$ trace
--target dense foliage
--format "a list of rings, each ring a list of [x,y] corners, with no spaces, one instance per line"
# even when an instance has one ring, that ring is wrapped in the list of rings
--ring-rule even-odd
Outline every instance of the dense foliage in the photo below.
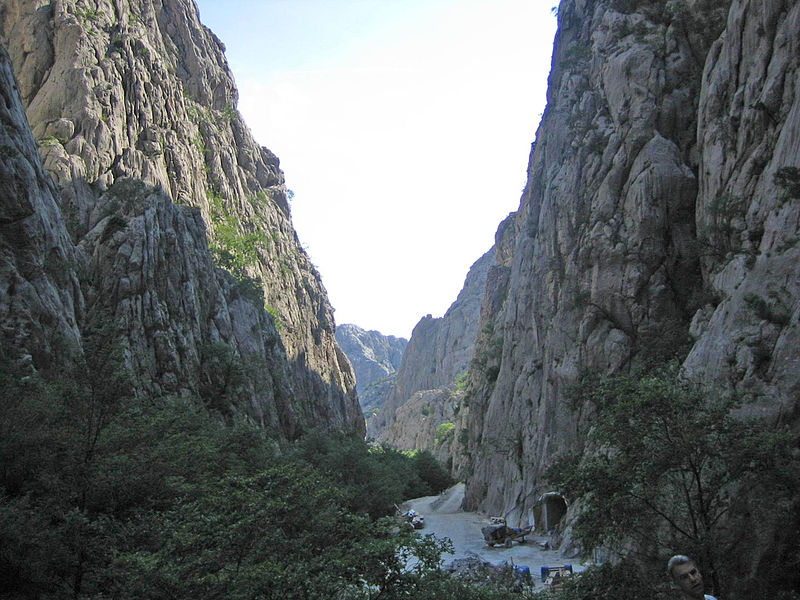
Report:
[[[575,391],[574,402],[594,408],[584,453],[559,460],[549,472],[549,479],[582,507],[573,533],[586,549],[604,546],[661,571],[670,554],[691,554],[699,562],[714,591],[724,596],[726,580],[739,568],[745,566],[754,514],[764,523],[796,523],[800,467],[795,458],[798,440],[786,430],[759,419],[742,417],[741,403],[729,396],[714,395],[681,378],[673,366],[635,375],[610,378],[587,376]],[[771,573],[772,593],[796,585],[800,554],[794,542],[795,556],[782,557],[783,563],[766,567]],[[794,576],[779,575],[788,565]]]
[[[655,580],[649,579],[642,573],[637,565],[629,561],[623,561],[617,564],[606,564],[599,566],[591,567],[584,572],[565,579],[561,589],[544,592],[539,598],[543,600],[625,600],[630,599],[667,600],[676,597],[664,587],[662,574]]]
[[[0,596],[12,599],[101,598],[133,599],[228,598],[292,599],[505,598],[507,593],[472,589],[439,571],[441,553],[450,543],[419,535],[393,517],[395,505],[407,497],[438,492],[451,481],[428,453],[406,455],[387,448],[372,448],[360,439],[314,431],[292,444],[272,438],[245,418],[223,417],[195,399],[134,398],[113,348],[95,345],[88,335],[85,360],[57,374],[34,373],[28,362],[0,358]]]

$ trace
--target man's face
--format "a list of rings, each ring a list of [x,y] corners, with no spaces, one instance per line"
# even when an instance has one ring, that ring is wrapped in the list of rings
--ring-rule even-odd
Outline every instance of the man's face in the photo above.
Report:
[[[681,591],[686,595],[695,599],[702,599],[704,596],[704,589],[702,576],[697,568],[692,562],[676,565],[673,569],[672,574],[675,582]]]

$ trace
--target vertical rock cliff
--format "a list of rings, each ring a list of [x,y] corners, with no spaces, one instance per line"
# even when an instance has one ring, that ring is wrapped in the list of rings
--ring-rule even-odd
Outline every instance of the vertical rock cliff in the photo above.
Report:
[[[74,266],[78,257],[61,217],[58,191],[41,164],[25,115],[9,60],[4,50],[0,48],[0,119],[3,125],[0,131],[0,271],[0,358],[15,359],[46,367],[57,352],[60,343],[75,343],[80,337],[79,322],[86,309]]]
[[[567,390],[585,368],[612,375],[649,362],[684,356],[688,372],[714,382],[720,391],[735,389],[751,398],[750,409],[797,428],[798,228],[798,50],[800,5],[779,0],[694,1],[690,2],[566,0],[561,3],[547,106],[530,159],[528,176],[519,211],[498,230],[497,265],[489,274],[475,354],[492,358],[470,370],[467,394],[471,478],[467,487],[467,506],[530,522],[536,500],[543,491],[542,473],[555,456],[582,448],[580,430],[586,411],[570,409]]]
[[[694,240],[694,203],[698,183],[692,163],[697,150],[693,132],[704,57],[719,31],[724,10],[697,3],[692,19],[668,2],[631,3],[566,1],[559,7],[559,28],[548,92],[548,105],[531,155],[528,178],[519,211],[502,230],[505,251],[493,287],[487,294],[481,329],[493,332],[479,339],[476,351],[494,355],[495,361],[471,372],[470,439],[476,457],[466,499],[470,506],[531,519],[541,472],[551,458],[577,446],[579,415],[569,409],[564,394],[583,368],[615,373],[649,359],[653,353],[672,353],[681,345],[681,337],[663,342],[672,331],[688,336],[688,322],[702,300],[693,293],[703,289]]]
[[[246,410],[290,438],[313,424],[364,432],[351,366],[335,340],[332,310],[318,274],[299,244],[291,222],[284,181],[277,157],[256,143],[236,110],[237,92],[219,40],[199,22],[196,6],[188,0],[141,2],[135,0],[39,2],[11,0],[0,6],[0,32],[18,82],[20,95],[45,168],[57,185],[41,183],[58,208],[47,209],[56,241],[47,242],[50,255],[64,258],[54,288],[75,290],[62,311],[54,306],[75,341],[98,320],[114,323],[139,393],[198,394],[209,402]],[[22,343],[20,352],[32,354],[37,368],[55,354],[33,338]],[[35,314],[21,328],[36,331],[45,327]],[[28,281],[43,275],[27,273]]]
[[[713,45],[706,61],[698,115],[699,185],[696,207],[697,231],[702,247],[709,248],[702,260],[703,276],[716,300],[695,314],[691,332],[696,341],[685,365],[693,372],[713,379],[718,384],[761,399],[755,410],[771,417],[797,421],[800,374],[797,369],[800,304],[800,249],[798,231],[800,220],[800,7],[797,3],[762,0],[758,2],[733,2],[724,35]]]
[[[489,251],[472,265],[457,299],[442,318],[425,317],[414,328],[393,386],[388,392],[381,411],[368,421],[368,433],[377,439],[403,449],[420,449],[435,450],[438,457],[444,460],[450,457],[450,446],[457,434],[450,428],[445,445],[437,432],[443,423],[455,424],[461,393],[456,381],[465,375],[473,354],[473,349],[478,330],[481,303],[485,290],[488,272],[495,262],[494,251]]]

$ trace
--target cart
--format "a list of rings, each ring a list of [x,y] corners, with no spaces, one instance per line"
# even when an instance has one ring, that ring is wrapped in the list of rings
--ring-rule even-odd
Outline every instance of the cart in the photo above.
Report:
[[[565,579],[573,574],[573,569],[571,564],[567,564],[560,566],[554,566],[550,567],[546,566],[541,567],[541,577],[543,582],[551,589],[559,589],[563,584]]]
[[[487,526],[481,529],[484,539],[490,547],[500,544],[506,547],[511,547],[513,542],[525,543],[525,536],[529,535],[532,530],[532,525],[524,528],[511,527],[503,524]]]
[[[401,515],[414,529],[423,529],[425,526],[425,521],[423,516],[418,513],[413,509],[411,509]]]

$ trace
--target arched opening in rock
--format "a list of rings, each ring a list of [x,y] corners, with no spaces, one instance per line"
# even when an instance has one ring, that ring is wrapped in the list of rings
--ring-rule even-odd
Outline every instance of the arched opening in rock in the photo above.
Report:
[[[567,511],[567,503],[565,498],[559,492],[549,492],[542,495],[538,500],[534,508],[534,519],[536,531],[544,533],[552,530],[557,526]]]

